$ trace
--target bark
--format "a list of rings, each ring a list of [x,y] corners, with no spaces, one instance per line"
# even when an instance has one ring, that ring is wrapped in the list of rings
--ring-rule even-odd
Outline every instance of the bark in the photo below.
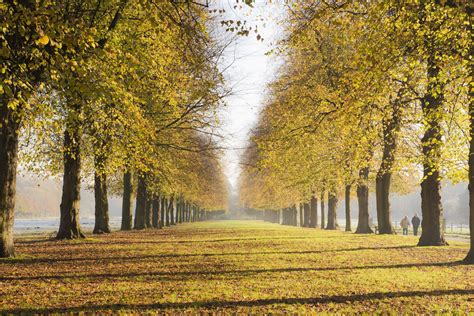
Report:
[[[352,231],[351,226],[351,216],[350,203],[351,185],[346,185],[345,188],[345,212],[346,222],[345,231],[349,231],[348,232]]]
[[[161,228],[160,221],[160,199],[158,196],[154,196],[152,203],[152,226],[155,228]]]
[[[434,55],[428,58],[428,83],[427,91],[421,103],[424,117],[425,131],[422,141],[422,152],[424,157],[423,168],[423,179],[421,183],[422,233],[418,245],[421,246],[438,246],[447,245],[442,226],[443,211],[441,201],[440,169],[438,164],[441,152],[442,135],[439,116],[443,106],[444,96],[441,92],[441,84],[438,79],[440,70],[435,63]]]
[[[95,234],[110,233],[109,218],[109,212],[107,190],[107,178],[105,174],[95,172],[95,183],[94,187],[95,199],[95,224],[93,232]]]
[[[121,230],[132,230],[132,211],[131,204],[132,188],[131,173],[128,171],[124,173],[123,180],[123,189],[122,212],[122,217]]]
[[[160,215],[160,227],[164,227],[165,226],[165,222],[166,204],[166,199],[164,196],[161,198]]]
[[[302,227],[304,226],[304,212],[303,203],[300,203],[299,206],[299,226]]]
[[[389,198],[390,193],[391,179],[391,173],[387,172],[383,172],[383,174],[378,174],[376,178],[376,196],[377,214],[378,228],[379,234],[394,234],[396,233],[391,220],[391,210]]]
[[[165,226],[170,226],[170,202],[168,199],[164,202],[166,203],[165,208]]]
[[[359,209],[358,225],[355,234],[369,234],[373,232],[369,224],[369,212],[368,208],[369,192],[368,183],[369,167],[363,167],[359,172],[359,182],[357,186],[357,193]]]
[[[175,224],[174,207],[174,199],[172,196],[169,201],[169,206],[168,206],[170,222],[170,225],[175,225],[176,223]]]
[[[189,222],[191,221],[191,212],[192,208],[191,203],[187,202],[186,205],[187,203],[187,216],[186,221]]]
[[[464,262],[472,264],[474,263],[474,87],[473,83],[474,79],[474,64],[471,59],[469,71],[471,80],[469,95],[469,113],[470,125],[469,132],[470,138],[468,163],[469,167],[468,175],[469,179],[469,183],[468,187],[469,191],[469,208],[470,244],[470,249],[464,261]],[[466,10],[470,18],[469,31],[472,39],[474,35],[472,24],[472,18],[473,8],[468,6]],[[474,56],[474,45],[471,44],[470,52],[469,56]]]
[[[469,165],[469,183],[468,187],[469,191],[469,210],[470,240],[470,249],[468,254],[464,260],[465,262],[473,264],[474,262],[474,88],[471,84],[470,97],[469,109],[470,123],[470,136],[469,159],[468,161]],[[474,73],[474,72],[471,68],[471,73]]]
[[[396,134],[400,127],[400,110],[399,106],[396,102],[392,104],[392,114],[390,118],[383,120],[383,150],[382,161],[376,177],[376,203],[378,228],[379,234],[395,234],[395,230],[391,221],[390,192],[392,169],[395,160],[396,142]]]
[[[320,201],[321,199],[321,229],[325,229],[325,205],[324,198],[325,194],[323,190],[321,193]]]
[[[304,221],[303,226],[306,227],[310,227],[310,204],[306,202],[303,205],[304,216],[303,217]]]
[[[314,194],[313,194],[311,198],[310,205],[310,214],[311,212],[310,221],[310,227],[315,228],[319,227],[318,226],[318,218],[317,213],[318,201]]]
[[[15,254],[14,250],[13,235],[14,213],[15,205],[16,183],[16,177],[18,161],[18,146],[19,120],[15,118],[7,106],[8,100],[3,93],[2,98],[2,104],[0,110],[0,236],[0,257],[13,257]]]
[[[329,230],[334,230],[338,229],[338,227],[336,215],[337,201],[338,203],[337,195],[335,191],[330,191],[328,194],[328,219],[326,229]]]
[[[184,204],[182,199],[180,199],[178,205],[178,221],[176,222],[181,223],[183,222],[183,218]]]
[[[62,198],[60,208],[60,226],[57,234],[56,239],[64,239],[85,238],[85,235],[81,232],[79,219],[80,203],[81,173],[80,175],[81,168],[80,145],[81,139],[80,135],[81,133],[78,122],[69,122],[67,125],[64,136],[64,172],[63,179]]]
[[[293,206],[291,208],[291,225],[296,226],[298,226],[298,211],[295,204],[293,204]]]
[[[145,217],[145,227],[147,228],[151,228],[153,227],[152,222],[152,196],[148,191],[146,194],[146,198]]]
[[[138,176],[137,194],[136,199],[135,218],[134,229],[144,229],[146,225],[146,218],[145,220],[146,210],[147,199],[146,188],[146,178],[144,174],[140,173]]]

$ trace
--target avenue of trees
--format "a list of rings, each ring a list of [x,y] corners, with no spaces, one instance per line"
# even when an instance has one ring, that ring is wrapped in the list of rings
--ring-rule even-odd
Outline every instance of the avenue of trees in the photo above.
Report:
[[[378,228],[378,234],[395,234],[391,219],[390,192],[405,192],[418,183],[421,187],[422,232],[418,246],[438,246],[447,245],[442,227],[443,213],[440,192],[442,181],[469,182],[471,232],[474,228],[474,126],[472,1],[407,0],[402,1],[298,1],[290,3],[283,24],[287,31],[276,52],[284,61],[278,76],[269,87],[268,98],[243,159],[244,168],[240,180],[241,201],[246,207],[264,210],[266,220],[280,222],[280,212],[283,224],[296,225],[298,215],[303,226],[337,229],[336,206],[339,200],[345,201],[346,211],[345,231],[352,231],[349,199],[355,194],[358,201],[358,223],[355,233],[373,233],[368,214],[369,191],[375,192]],[[474,263],[474,241],[471,233],[471,250],[464,261]]]
[[[19,170],[63,178],[58,239],[84,238],[79,222],[81,183],[92,183],[95,196],[95,233],[110,233],[107,197],[111,194],[123,195],[122,230],[158,227],[178,222],[200,220],[211,216],[209,212],[226,209],[227,185],[219,161],[220,152],[215,140],[216,110],[226,92],[217,64],[224,46],[213,41],[209,28],[215,21],[206,5],[196,1],[56,0],[7,0],[0,3],[0,67],[1,71],[0,94],[1,101],[0,118],[0,257],[14,256],[13,233],[16,175]]]

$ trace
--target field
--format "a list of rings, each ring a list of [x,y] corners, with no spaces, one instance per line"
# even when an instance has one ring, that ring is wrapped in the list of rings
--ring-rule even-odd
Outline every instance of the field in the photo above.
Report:
[[[0,260],[0,313],[46,312],[146,312],[191,313],[211,311],[225,313],[237,312],[254,313],[270,312],[287,313],[328,312],[399,312],[414,313],[453,312],[466,313],[474,311],[474,266],[460,264],[468,249],[468,244],[452,242],[450,247],[416,247],[415,236],[368,236],[283,226],[253,221],[216,221],[185,224],[159,230],[121,232],[93,237],[80,241],[54,241],[23,238],[17,241],[18,258]]]

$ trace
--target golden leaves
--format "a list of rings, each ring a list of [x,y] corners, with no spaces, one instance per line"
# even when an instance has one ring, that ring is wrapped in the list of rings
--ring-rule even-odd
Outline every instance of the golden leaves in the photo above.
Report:
[[[41,36],[38,40],[37,38],[36,43],[38,46],[46,46],[49,42],[50,40],[48,36],[46,35]]]

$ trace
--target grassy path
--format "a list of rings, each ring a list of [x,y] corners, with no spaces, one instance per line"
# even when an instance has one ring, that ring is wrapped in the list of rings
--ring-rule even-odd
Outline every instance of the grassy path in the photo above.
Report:
[[[17,242],[19,258],[0,261],[0,313],[39,312],[64,312],[120,310],[142,312],[146,311],[189,312],[206,311],[239,312],[364,312],[377,311],[410,312],[457,311],[463,313],[474,310],[474,267],[456,263],[466,254],[468,245],[464,243],[453,243],[451,247],[418,248],[414,237],[392,236],[365,236],[244,221],[223,221],[187,224],[157,231],[118,232],[81,241],[59,242],[55,241],[21,240]]]

